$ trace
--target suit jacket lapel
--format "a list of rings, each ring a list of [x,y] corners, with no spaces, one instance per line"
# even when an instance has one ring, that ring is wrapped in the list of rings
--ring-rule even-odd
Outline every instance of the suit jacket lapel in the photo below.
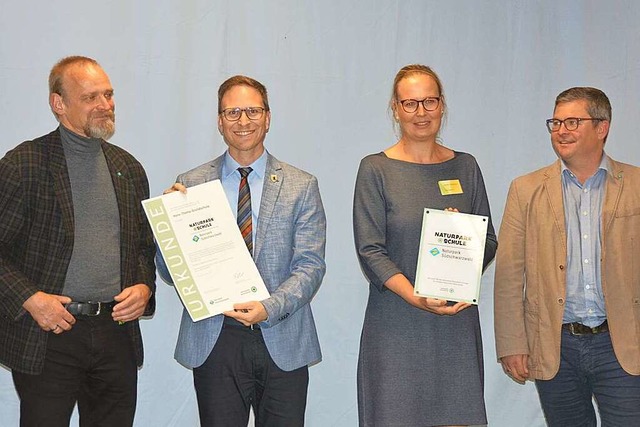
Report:
[[[554,223],[559,232],[564,236],[566,233],[562,185],[561,170],[560,160],[559,160],[548,168],[545,174],[547,178],[544,183],[544,186],[548,196],[550,206],[553,216]]]
[[[622,170],[615,161],[608,157],[607,156],[609,171],[605,183],[605,197],[602,210],[602,224],[601,224],[603,235],[611,224],[611,222],[615,215],[622,192],[624,180],[624,175]]]
[[[224,155],[218,157],[211,162],[211,167],[209,171],[208,170],[208,175],[203,182],[207,182],[221,178],[222,169],[222,165],[224,157]]]
[[[74,213],[71,186],[66,161],[63,150],[59,130],[51,134],[51,140],[46,142],[48,150],[49,162],[49,168],[53,181],[54,192],[60,207],[63,228],[65,233],[65,236],[73,241],[74,229]]]
[[[121,236],[130,235],[134,235],[133,230],[128,230],[127,227],[136,225],[123,222],[123,218],[136,218],[135,211],[137,207],[128,202],[135,199],[135,190],[131,183],[127,165],[123,157],[110,145],[103,141],[102,148],[110,174],[120,214],[120,218]],[[121,239],[121,246],[124,250],[124,239]]]
[[[257,230],[254,252],[254,259],[257,260],[267,233],[269,228],[269,224],[273,218],[275,206],[285,178],[281,167],[277,159],[268,154],[267,163],[265,173]]]

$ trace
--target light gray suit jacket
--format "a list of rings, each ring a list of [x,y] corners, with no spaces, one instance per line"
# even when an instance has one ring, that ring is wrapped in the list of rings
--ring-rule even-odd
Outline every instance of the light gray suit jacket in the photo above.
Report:
[[[311,309],[310,302],[320,285],[326,269],[324,258],[326,231],[326,220],[316,177],[283,162],[268,154],[263,190],[255,239],[254,261],[272,297],[262,301],[268,315],[268,320],[260,323],[265,343],[274,362],[283,370],[288,371],[319,362],[321,358],[321,353]],[[203,364],[212,350],[222,329],[223,315],[215,316],[195,323],[184,310],[174,358],[189,369]],[[213,160],[178,176],[177,181],[189,187],[220,178],[223,155]],[[157,260],[159,271],[164,281],[171,282],[162,257],[158,255]]]

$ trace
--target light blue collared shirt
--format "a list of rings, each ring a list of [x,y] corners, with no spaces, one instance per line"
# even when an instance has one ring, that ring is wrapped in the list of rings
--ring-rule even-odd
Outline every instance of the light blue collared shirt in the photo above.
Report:
[[[255,240],[257,229],[260,206],[268,153],[267,154],[266,148],[262,155],[255,161],[246,167],[252,167],[252,171],[248,176],[248,181],[251,194],[252,222],[252,239],[255,248]],[[224,155],[222,165],[221,182],[234,216],[237,216],[237,211],[239,187],[241,177],[238,168],[242,166],[232,158],[227,150]]]
[[[601,226],[602,206],[605,194],[605,183],[608,170],[607,157],[603,154],[598,170],[582,184],[578,180],[562,161],[562,179],[564,210],[567,241],[566,296],[566,304],[563,317],[563,323],[578,322],[590,327],[598,326],[606,320],[606,314],[601,279]]]

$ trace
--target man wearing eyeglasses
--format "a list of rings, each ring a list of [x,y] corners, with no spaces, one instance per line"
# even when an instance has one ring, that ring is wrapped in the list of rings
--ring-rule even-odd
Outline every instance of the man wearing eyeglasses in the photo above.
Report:
[[[310,304],[320,285],[325,272],[324,252],[325,248],[326,220],[316,178],[305,172],[278,160],[265,150],[264,142],[271,120],[266,88],[259,82],[246,76],[234,76],[222,83],[218,92],[218,128],[229,150],[216,159],[178,176],[177,181],[168,191],[185,191],[189,187],[220,178],[231,207],[238,206],[238,223],[246,244],[271,295],[269,299],[234,305],[235,310],[195,323],[184,310],[175,356],[182,365],[193,369],[201,426],[247,426],[250,407],[254,412],[257,426],[304,426],[309,365],[320,362],[321,354]],[[162,257],[158,257],[160,274],[166,282],[170,282]]]
[[[552,145],[560,160],[551,165],[516,179],[511,184],[499,235],[500,243],[497,253],[495,284],[495,330],[497,354],[504,370],[515,381],[522,383],[529,378],[535,382],[547,423],[551,426],[596,426],[596,418],[592,397],[596,400],[603,426],[640,425],[640,262],[637,255],[640,247],[640,169],[611,159],[603,152],[611,121],[611,107],[607,96],[600,90],[588,87],[575,87],[562,92],[556,99],[554,114],[547,122]]]

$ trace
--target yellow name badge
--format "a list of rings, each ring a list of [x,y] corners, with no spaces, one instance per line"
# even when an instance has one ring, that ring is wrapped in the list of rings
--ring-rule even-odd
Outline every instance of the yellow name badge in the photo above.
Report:
[[[455,179],[456,180],[447,180],[439,181],[438,184],[442,195],[448,195],[463,194],[463,190],[459,180]]]

